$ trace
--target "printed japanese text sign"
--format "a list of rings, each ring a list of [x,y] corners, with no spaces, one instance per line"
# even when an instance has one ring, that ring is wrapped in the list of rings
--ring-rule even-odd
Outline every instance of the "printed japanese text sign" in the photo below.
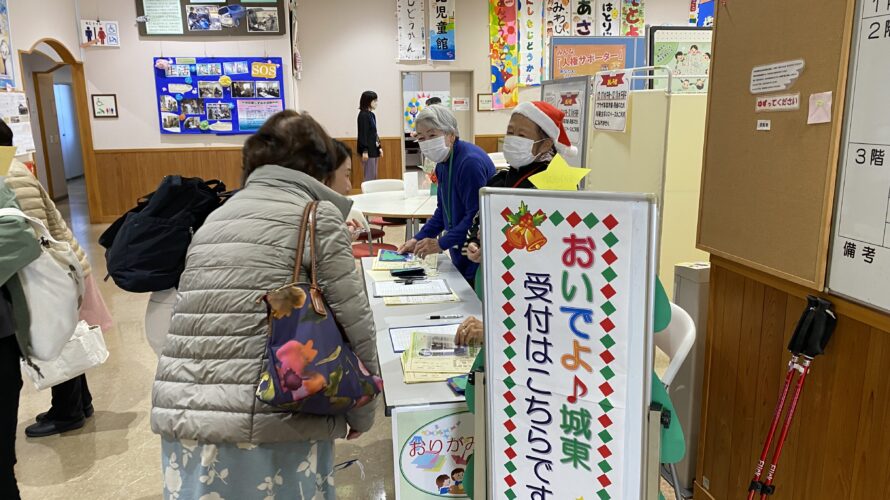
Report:
[[[837,196],[830,257],[828,288],[833,292],[890,312],[890,133],[890,95],[887,91],[887,82],[890,78],[890,60],[887,56],[887,48],[890,43],[890,5],[885,2],[861,2],[855,20],[857,28],[853,43],[846,99],[849,104],[843,121],[845,129],[842,143]],[[831,121],[831,95],[821,94],[811,106],[811,112],[819,113],[814,122]]]
[[[483,235],[485,302],[489,499],[641,499],[644,474],[645,425],[652,359],[652,292],[654,280],[655,199],[648,196],[484,188],[482,194],[481,214]]]
[[[616,72],[612,73],[599,73],[595,76],[594,89],[594,129],[599,130],[625,132],[626,128],[627,116],[630,91],[630,74],[625,72]]]

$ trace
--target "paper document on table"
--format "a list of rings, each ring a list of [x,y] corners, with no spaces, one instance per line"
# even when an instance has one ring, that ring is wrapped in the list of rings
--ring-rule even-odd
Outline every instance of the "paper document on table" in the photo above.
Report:
[[[386,281],[374,283],[374,297],[400,297],[415,296],[446,295],[452,292],[446,281],[442,279],[426,279],[418,281]]]
[[[453,324],[435,325],[424,325],[394,328],[390,328],[389,332],[394,353],[402,353],[410,347],[413,333],[418,332],[432,335],[434,334],[455,336],[460,325],[458,322]]]
[[[391,271],[375,271],[367,271],[368,275],[372,281],[376,282],[379,281],[389,281],[404,280],[404,277],[400,277],[392,276]],[[439,274],[437,270],[426,269],[426,278],[435,277]]]
[[[414,305],[423,305],[447,303],[461,302],[460,297],[454,293],[450,294],[442,295],[412,296],[406,297],[388,297],[384,298],[384,305],[389,306]]]
[[[404,368],[408,364],[407,357],[407,351],[402,354],[403,378],[404,383],[408,384],[425,383],[445,382],[455,375],[451,373],[435,373],[413,372],[408,371]]]
[[[411,343],[408,349],[403,354],[403,367],[405,372],[414,372],[444,374],[461,374],[468,373],[472,367],[479,350],[479,346],[456,346],[454,334],[447,335],[443,334],[429,334],[415,331],[412,335]]]
[[[374,259],[372,271],[385,271],[403,269],[413,267],[423,267],[427,269],[437,269],[438,265],[438,254],[433,254],[421,259],[410,253],[405,255],[406,258],[402,260],[392,260],[391,253],[389,257],[383,256],[383,252]],[[385,259],[380,259],[382,255]],[[388,258],[389,260],[384,260]]]

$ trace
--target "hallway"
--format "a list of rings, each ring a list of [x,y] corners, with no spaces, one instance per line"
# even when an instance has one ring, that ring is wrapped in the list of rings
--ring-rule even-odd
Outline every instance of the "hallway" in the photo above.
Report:
[[[160,465],[160,437],[151,432],[149,418],[152,385],[157,359],[144,337],[143,322],[149,295],[124,293],[111,281],[103,282],[105,266],[104,251],[96,241],[107,225],[89,225],[84,180],[80,179],[69,184],[69,198],[57,205],[70,224],[76,237],[88,253],[95,272],[95,278],[116,322],[114,330],[103,333],[111,355],[104,365],[87,373],[96,412],[83,429],[55,436],[29,440],[24,435],[24,429],[33,422],[36,415],[50,407],[50,391],[37,392],[26,377],[21,397],[17,438],[17,476],[23,499],[58,500],[77,498],[96,500],[128,499],[153,500],[162,498],[162,479]],[[367,476],[363,480],[356,466],[337,473],[336,480],[339,499],[394,499],[390,421],[384,417],[381,405],[374,430],[354,442],[339,441],[336,446],[338,463],[355,458],[361,459]]]

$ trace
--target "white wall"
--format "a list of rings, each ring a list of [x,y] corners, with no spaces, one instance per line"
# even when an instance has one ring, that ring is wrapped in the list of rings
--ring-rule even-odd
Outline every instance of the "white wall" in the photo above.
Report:
[[[68,48],[76,57],[79,53],[79,42],[77,38],[76,23],[76,0],[7,0],[9,13],[11,37],[16,63],[16,87],[22,89],[21,69],[19,64],[17,55],[19,51],[28,51],[39,41],[45,38],[53,38],[59,41]]]
[[[413,64],[397,63],[395,0],[303,0],[298,7],[299,31],[299,46],[303,60],[303,79],[298,85],[302,106],[324,125],[332,135],[350,138],[356,134],[356,119],[359,97],[364,90],[374,90],[380,97],[377,115],[380,135],[392,137],[401,135],[401,115],[400,72],[434,70],[438,71],[467,70],[474,72],[474,93],[471,97],[475,103],[477,93],[490,93],[490,65],[488,57],[488,2],[484,0],[456,0],[457,46],[457,59],[454,63]],[[647,21],[652,24],[688,24],[689,0],[648,0]],[[510,111],[475,112],[475,135],[504,134]],[[521,90],[520,100],[535,100],[541,95],[538,88]],[[332,29],[335,23],[342,28]]]

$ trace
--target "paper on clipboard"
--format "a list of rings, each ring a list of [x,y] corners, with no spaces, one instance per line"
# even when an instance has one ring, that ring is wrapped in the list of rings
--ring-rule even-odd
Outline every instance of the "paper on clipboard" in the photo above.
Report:
[[[424,325],[394,328],[389,329],[390,337],[394,353],[402,353],[410,347],[413,333],[418,332],[426,334],[451,335],[452,337],[456,335],[459,323],[454,324],[434,325]]]
[[[388,297],[384,298],[384,305],[389,306],[414,305],[423,305],[449,303],[460,302],[461,300],[457,294],[451,293],[452,294],[440,295],[417,296],[403,297]]]
[[[446,281],[442,279],[431,279],[411,282],[383,281],[374,283],[374,297],[402,297],[415,296],[446,295],[453,292],[452,291]]]

